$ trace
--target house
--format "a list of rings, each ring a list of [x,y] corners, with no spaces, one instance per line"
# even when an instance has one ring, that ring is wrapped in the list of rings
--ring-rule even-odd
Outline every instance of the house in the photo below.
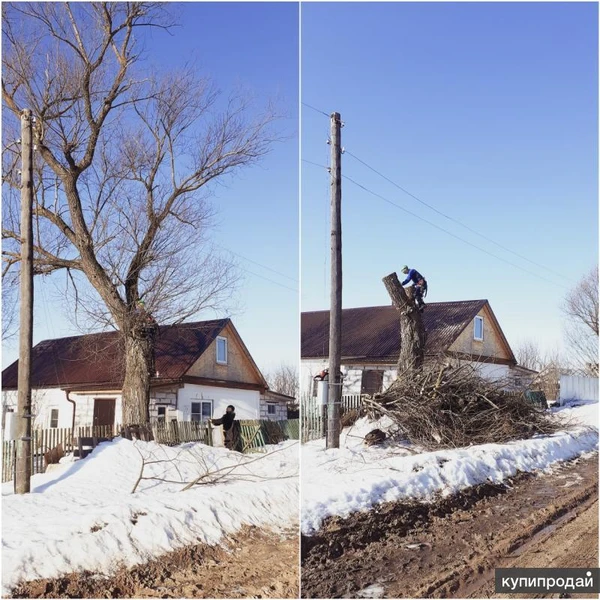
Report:
[[[484,299],[463,301],[429,303],[422,316],[427,334],[426,347],[426,361],[444,354],[476,364],[483,376],[499,379],[507,377],[512,379],[515,384],[524,383],[536,373],[518,366],[514,355],[488,301]],[[343,393],[374,393],[386,388],[397,375],[396,365],[400,350],[400,328],[398,311],[393,305],[342,309],[342,338],[341,361],[343,378]],[[328,366],[329,322],[329,311],[302,312],[301,323],[301,386],[304,394],[316,396],[316,383],[313,378]]]
[[[160,327],[155,346],[155,360],[156,376],[151,379],[150,414],[152,420],[202,421],[223,415],[228,404],[235,405],[237,419],[259,419],[262,412],[268,412],[267,401],[264,397],[268,385],[230,319],[221,319]],[[124,376],[122,339],[117,331],[49,340],[38,343],[32,350],[32,400],[36,427],[67,427],[83,425],[110,425],[121,421],[121,389]],[[2,372],[3,411],[15,410],[18,366],[17,360]]]
[[[288,404],[295,402],[295,397],[270,390],[266,390],[261,396],[261,410],[260,419],[279,421],[288,419]]]

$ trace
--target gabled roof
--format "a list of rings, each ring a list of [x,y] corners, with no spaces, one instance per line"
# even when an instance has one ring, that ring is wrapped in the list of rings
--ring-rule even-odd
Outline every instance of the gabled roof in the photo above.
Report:
[[[400,351],[399,315],[397,309],[391,305],[342,309],[342,359],[347,360],[351,359],[377,361],[396,362]],[[428,303],[422,317],[427,332],[426,355],[436,355],[446,352],[452,344],[486,304],[493,315],[487,299],[449,302]],[[319,358],[328,356],[329,334],[329,311],[302,312],[301,323],[301,358]],[[504,337],[494,316],[500,335]]]
[[[118,332],[101,333],[48,340],[39,343],[32,349],[32,388],[47,387],[80,388],[88,385],[95,388],[113,385],[115,390],[121,388],[124,375],[122,338]],[[239,337],[229,318],[164,326],[160,326],[155,349],[155,361],[156,369],[159,373],[159,381],[180,380],[229,323]],[[2,372],[2,389],[17,389],[18,361],[15,361]],[[242,348],[246,349],[242,341]]]

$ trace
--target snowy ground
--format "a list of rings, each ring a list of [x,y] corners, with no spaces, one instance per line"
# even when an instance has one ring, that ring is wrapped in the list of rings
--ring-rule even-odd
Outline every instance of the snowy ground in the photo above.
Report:
[[[119,565],[131,566],[188,544],[202,543],[215,544],[244,525],[255,525],[276,530],[296,525],[298,518],[298,442],[290,442],[268,447],[268,453],[244,455],[199,444],[187,444],[174,448],[119,439],[101,445],[85,460],[62,464],[54,472],[33,476],[32,493],[25,496],[14,496],[12,481],[2,485],[2,580],[3,594],[20,581],[55,576],[85,569],[109,574]],[[207,469],[220,475],[227,474],[230,467],[252,460],[252,464],[236,468],[231,474],[232,479],[212,485],[201,485],[185,491],[180,481],[190,481]],[[170,482],[154,479],[142,480],[136,493],[130,493],[140,473],[141,460],[140,451],[147,460],[170,460],[146,465],[143,476],[159,477]]]
[[[365,447],[363,443],[363,435],[375,428],[386,430],[393,426],[386,416],[375,423],[362,418],[351,428],[344,429],[340,441],[340,448],[325,451],[325,440],[310,442],[302,446],[302,532],[309,536],[318,530],[324,518],[334,515],[346,516],[355,511],[366,510],[379,503],[404,499],[431,500],[438,494],[446,496],[473,485],[486,482],[499,483],[520,471],[549,470],[555,463],[598,450],[598,403],[586,402],[553,409],[554,416],[570,426],[569,430],[550,435],[503,444],[488,444],[459,449],[416,453],[414,449],[403,448],[397,445]]]

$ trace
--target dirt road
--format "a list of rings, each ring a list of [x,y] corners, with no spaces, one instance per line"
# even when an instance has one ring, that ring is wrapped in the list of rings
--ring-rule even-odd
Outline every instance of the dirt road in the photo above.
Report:
[[[254,528],[247,528],[229,540],[228,549],[203,545],[192,546],[166,555],[150,562],[130,569],[120,569],[112,578],[90,573],[74,574],[55,579],[38,580],[26,583],[13,590],[13,597],[28,598],[277,598],[298,598],[298,531],[289,531],[282,536]]]
[[[598,459],[596,454],[593,458],[575,460],[565,464],[552,475],[521,474],[503,486],[485,484],[431,505],[391,503],[365,513],[358,513],[346,519],[329,519],[317,536],[303,539],[301,596],[314,598],[361,597],[412,597],[481,598],[494,596],[494,568],[501,567],[595,567],[598,562]]]

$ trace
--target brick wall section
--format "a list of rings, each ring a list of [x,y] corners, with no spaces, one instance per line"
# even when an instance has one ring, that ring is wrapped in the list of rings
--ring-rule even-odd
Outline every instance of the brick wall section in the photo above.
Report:
[[[285,402],[278,402],[268,401],[262,398],[261,397],[260,406],[260,419],[265,420],[271,420],[276,421],[283,420],[287,420],[287,406]],[[268,404],[275,405],[275,414],[268,414]]]
[[[171,388],[151,389],[150,394],[149,414],[151,419],[154,419],[158,417],[158,406],[177,407],[178,388],[176,387]]]

